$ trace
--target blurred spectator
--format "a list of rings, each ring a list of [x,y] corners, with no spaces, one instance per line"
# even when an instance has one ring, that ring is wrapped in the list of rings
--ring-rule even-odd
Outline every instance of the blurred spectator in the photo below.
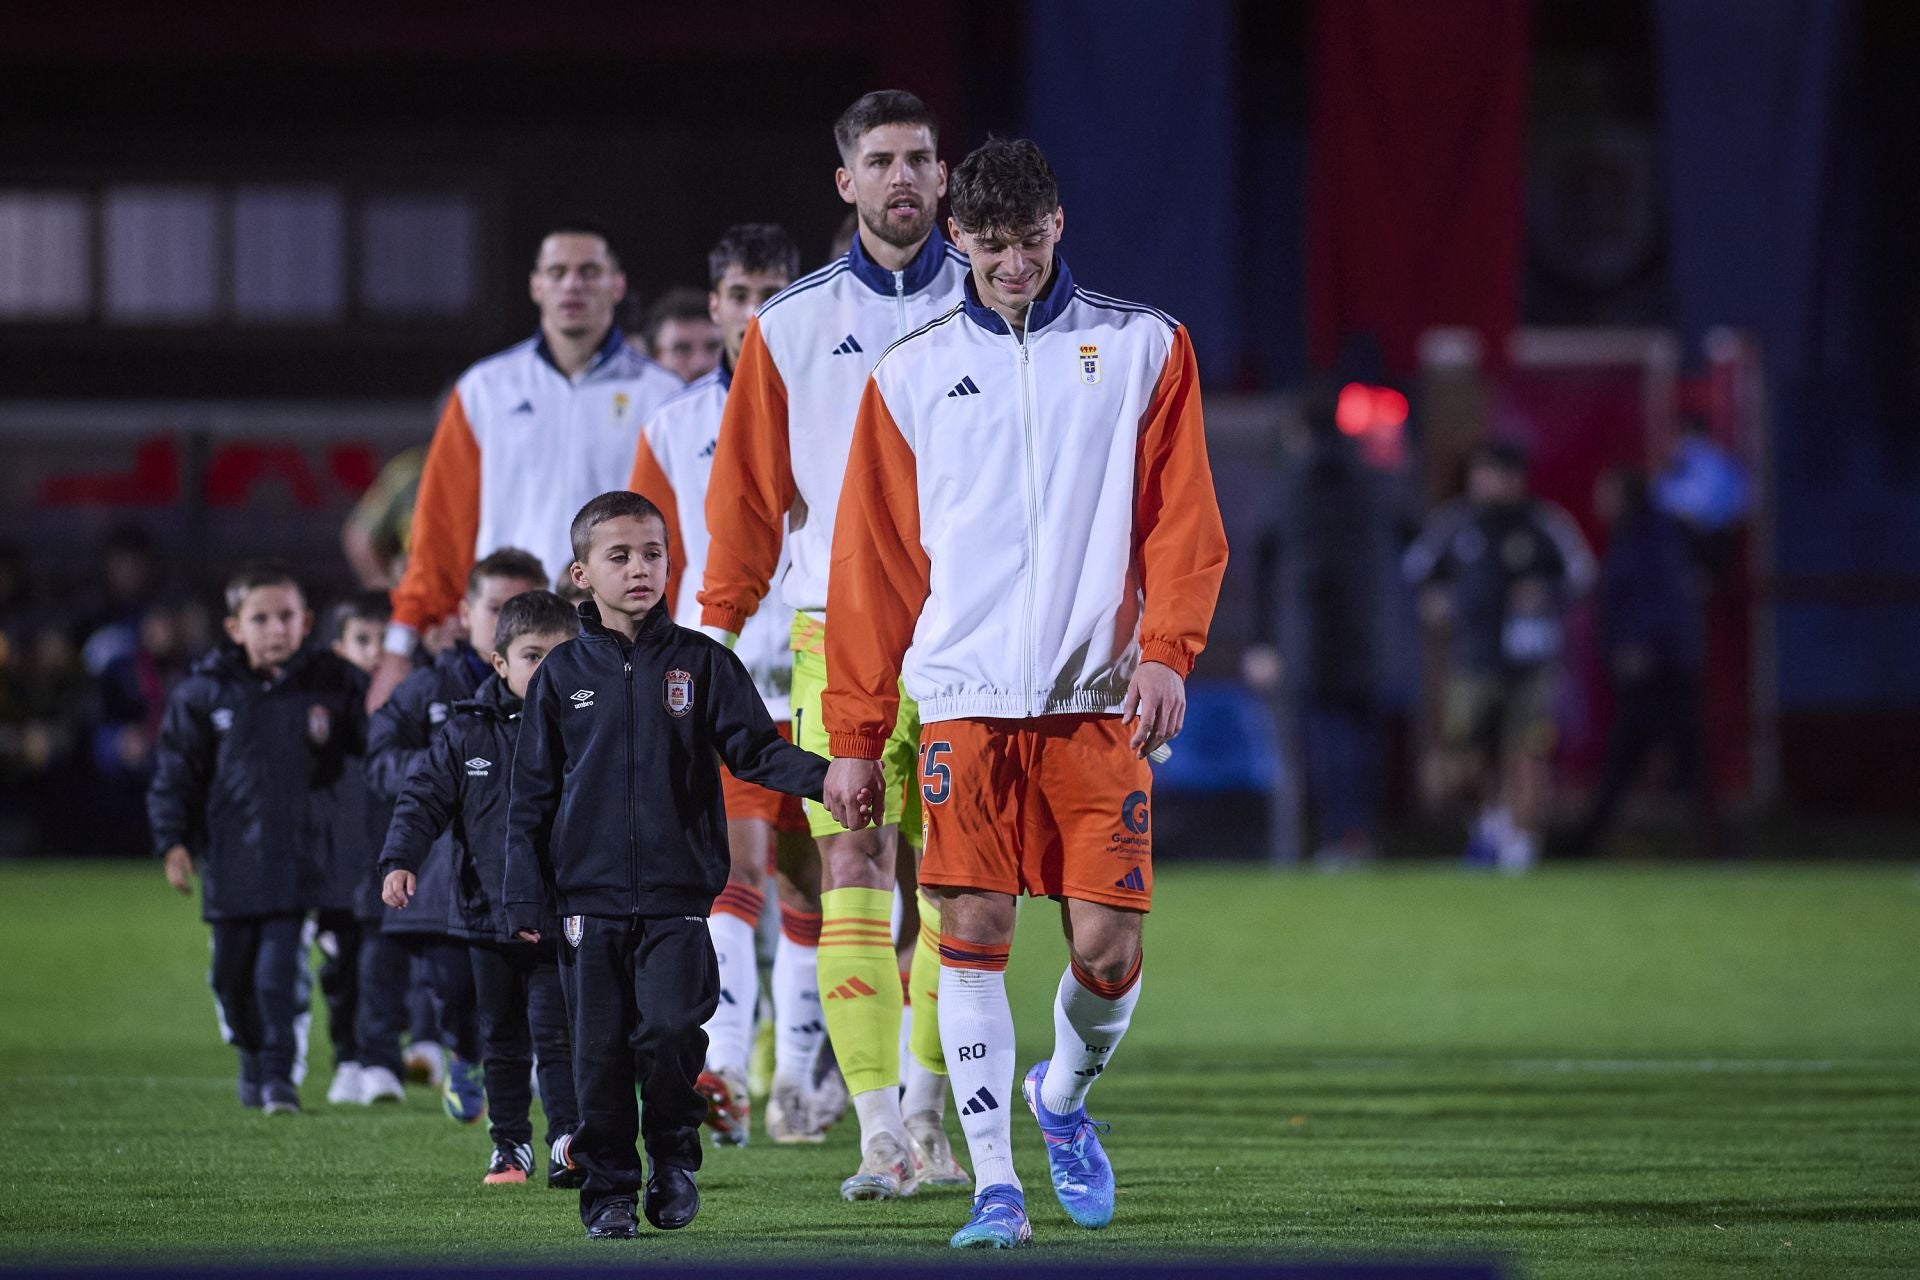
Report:
[[[1465,854],[1469,863],[1522,872],[1536,861],[1550,757],[1557,735],[1552,703],[1566,609],[1595,577],[1592,555],[1573,520],[1561,507],[1529,495],[1525,455],[1512,444],[1484,441],[1469,454],[1466,495],[1436,508],[1402,560],[1403,576],[1420,591],[1422,620],[1448,632],[1448,665],[1442,711],[1442,790],[1478,801],[1478,811]]]
[[[390,598],[385,590],[367,590],[355,594],[330,608],[322,634],[334,654],[350,662],[369,676],[377,666],[382,653],[386,626],[391,616]]]
[[[96,595],[84,609],[73,636],[82,645],[82,658],[88,672],[97,678],[111,661],[137,649],[139,624],[161,589],[160,563],[150,535],[140,526],[128,524],[112,528],[104,542]]]
[[[133,630],[133,645],[116,651],[95,676],[91,730],[91,761],[95,782],[89,808],[96,842],[103,852],[122,853],[142,850],[147,846],[144,797],[152,773],[155,747],[168,695],[196,659],[213,645],[210,613],[195,600],[160,601],[147,606]]]
[[[829,263],[844,257],[850,252],[858,224],[858,211],[849,211],[839,225],[830,244]]]
[[[1655,748],[1665,745],[1671,751],[1673,782],[1691,792],[1704,853],[1720,852],[1719,811],[1706,758],[1702,704],[1703,641],[1701,587],[1686,528],[1651,500],[1645,476],[1631,468],[1613,468],[1603,474],[1596,488],[1596,507],[1610,528],[1597,591],[1600,633],[1615,706],[1603,781],[1568,850],[1578,857],[1595,852],[1613,824],[1619,805]]]
[[[361,496],[342,527],[342,550],[362,588],[385,588],[397,583],[402,575],[410,543],[413,512],[427,452],[424,446],[404,450],[386,463],[371,486]]]
[[[663,293],[647,310],[639,337],[640,349],[684,382],[690,382],[712,371],[719,363],[723,338],[718,324],[711,317],[707,291],[677,286]]]
[[[1681,432],[1653,488],[1658,507],[1682,521],[1692,536],[1695,554],[1716,576],[1730,561],[1739,531],[1751,508],[1751,490],[1745,467],[1731,452],[1713,439],[1705,419],[1691,414],[1682,420]]]
[[[1285,455],[1273,524],[1257,550],[1254,643],[1243,657],[1243,678],[1265,693],[1282,686],[1301,740],[1294,755],[1302,762],[1315,863],[1329,867],[1369,860],[1373,856],[1382,787],[1376,696],[1379,680],[1377,608],[1381,599],[1390,515],[1378,477],[1364,464],[1352,440],[1338,429],[1332,396],[1316,393],[1304,404],[1304,424],[1289,426],[1283,437]]]

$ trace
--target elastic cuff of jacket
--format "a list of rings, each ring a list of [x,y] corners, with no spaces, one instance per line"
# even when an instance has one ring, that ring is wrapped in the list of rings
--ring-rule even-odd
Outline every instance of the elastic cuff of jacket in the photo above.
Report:
[[[383,643],[384,651],[408,658],[413,654],[418,642],[418,632],[416,628],[406,623],[395,620],[388,623]]]
[[[1157,662],[1169,667],[1184,678],[1191,673],[1195,658],[1176,642],[1157,640],[1143,640],[1141,648],[1141,661]]]
[[[732,606],[715,604],[707,604],[702,607],[701,624],[737,634],[743,629],[747,616],[744,611]]]
[[[383,861],[378,866],[378,872],[383,878],[395,871],[405,871],[411,874],[418,875],[418,868],[398,861]]]
[[[854,758],[868,760],[880,760],[887,737],[854,732],[850,733],[829,733],[830,750],[834,758]]]

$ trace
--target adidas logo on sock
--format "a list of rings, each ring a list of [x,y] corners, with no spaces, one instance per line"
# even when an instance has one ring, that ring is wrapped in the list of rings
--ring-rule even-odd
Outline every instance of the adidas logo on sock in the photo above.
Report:
[[[981,394],[980,390],[970,376],[966,376],[947,393],[948,398],[958,397]]]
[[[858,997],[873,996],[877,994],[876,990],[857,976],[855,976],[833,988],[827,995],[826,999],[853,999]]]
[[[1125,876],[1114,882],[1115,887],[1141,892],[1145,890],[1144,878],[1139,868],[1135,867],[1128,872]]]
[[[832,349],[831,354],[835,355],[861,353],[863,349],[852,334],[848,334],[842,342]]]
[[[998,1108],[999,1104],[989,1090],[983,1086],[959,1108],[962,1115],[979,1115]]]

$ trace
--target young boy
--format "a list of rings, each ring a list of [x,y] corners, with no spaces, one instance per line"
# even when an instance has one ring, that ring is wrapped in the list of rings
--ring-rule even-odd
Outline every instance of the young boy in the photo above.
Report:
[[[643,1134],[650,1161],[644,1212],[655,1228],[672,1231],[692,1223],[700,1204],[694,1177],[703,1156],[698,1132],[707,1108],[696,1087],[707,1046],[703,1025],[715,1012],[720,983],[706,918],[727,880],[729,861],[719,762],[744,781],[817,799],[826,762],[782,740],[742,663],[720,643],[674,624],[666,600],[668,545],[660,510],[644,497],[622,489],[588,502],[572,521],[573,577],[592,597],[579,607],[579,637],[550,653],[530,683],[513,767],[504,896],[510,928],[531,943],[541,939],[552,887],[566,945],[558,949],[568,991],[581,1122],[569,1151],[582,1171],[581,1214],[589,1238],[633,1238],[642,1171],[635,1138]],[[645,1098],[644,1119],[635,1104],[636,1079]]]
[[[304,917],[320,898],[331,857],[333,808],[342,778],[358,766],[364,738],[365,675],[332,653],[302,648],[314,621],[297,580],[285,567],[260,563],[237,572],[226,588],[228,642],[200,661],[167,701],[148,801],[149,824],[170,885],[190,894],[196,862],[202,877],[202,914],[213,933],[212,987],[239,1057],[238,1092],[242,1105],[281,1115],[301,1109],[294,1081],[296,989]]]
[[[462,1123],[476,1123],[485,1109],[475,999],[465,946],[447,936],[452,890],[451,840],[441,839],[420,866],[416,896],[406,913],[387,910],[382,925],[383,944],[373,987],[364,1006],[371,1024],[362,1030],[364,1097],[369,1101],[400,1098],[400,1036],[407,1017],[406,996],[412,959],[425,960],[438,1006],[438,1040],[452,1051],[443,1076],[443,1104],[450,1117]],[[397,800],[411,772],[424,760],[435,731],[448,719],[453,703],[472,697],[488,677],[499,610],[514,596],[546,586],[546,572],[535,556],[515,548],[502,548],[475,563],[457,613],[466,637],[405,679],[371,718],[368,734],[367,776],[373,796],[384,808]]]
[[[384,834],[384,811],[376,815],[367,790],[364,768],[352,768],[340,779],[334,815],[333,862],[314,922],[323,960],[318,977],[326,1004],[336,1071],[326,1097],[331,1104],[357,1104],[362,1101],[363,1087],[357,1029],[363,954],[378,931],[381,915],[377,870],[378,854]],[[370,676],[379,657],[390,609],[385,591],[360,591],[328,611],[326,633],[332,653]]]
[[[526,1183],[532,1172],[529,1075],[537,1049],[541,1099],[547,1117],[548,1185],[579,1186],[578,1174],[565,1160],[565,1142],[577,1123],[569,1035],[557,964],[557,936],[550,921],[541,923],[542,942],[529,946],[509,932],[501,905],[509,776],[527,684],[548,651],[569,640],[578,627],[573,610],[553,592],[532,591],[513,597],[500,611],[491,663],[497,675],[486,681],[472,699],[458,702],[399,797],[381,863],[384,902],[405,911],[416,887],[416,872],[442,833],[452,835],[454,904],[448,932],[467,943],[483,1041],[482,1056],[494,1151],[483,1181],[489,1185]]]

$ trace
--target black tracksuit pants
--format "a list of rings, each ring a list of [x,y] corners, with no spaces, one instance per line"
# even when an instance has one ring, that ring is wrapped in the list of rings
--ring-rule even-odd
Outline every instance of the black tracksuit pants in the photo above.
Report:
[[[364,925],[348,910],[321,910],[316,913],[315,920],[320,935],[323,959],[318,976],[329,1017],[329,1032],[335,1068],[346,1062],[360,1062],[357,1028],[360,983],[359,972]],[[332,935],[331,948],[325,943],[326,935]]]
[[[470,965],[466,961],[465,944],[437,935],[387,933],[370,924],[363,937],[360,965],[360,997],[356,1023],[356,1044],[362,1066],[380,1066],[402,1075],[401,1043],[412,1016],[409,1002],[412,968],[417,957],[430,966],[433,971],[439,1026],[431,1037],[453,1052],[477,1059],[480,1047]]]
[[[696,1171],[703,1161],[699,1130],[707,1108],[695,1087],[709,1043],[703,1027],[718,1006],[718,967],[705,918],[689,916],[604,918],[580,916],[578,943],[563,935],[558,951],[572,1019],[574,1076],[582,1120],[569,1150],[586,1176],[581,1191],[582,1219],[591,1222],[593,1208],[608,1199],[636,1197],[645,1180],[636,1140],[640,1137],[653,1164]],[[636,1082],[645,1108],[635,1105]]]
[[[298,1001],[296,991],[302,959],[303,913],[213,921],[210,983],[236,1048],[240,1053],[242,1078],[260,1084],[278,1080],[290,1082],[296,1053],[295,1028]]]
[[[559,975],[556,937],[543,937],[539,944],[474,942],[468,949],[483,1045],[482,1053],[491,1135],[496,1145],[531,1143],[531,1075],[536,1054],[548,1145],[578,1127],[579,1119],[573,1075],[570,1028]]]

